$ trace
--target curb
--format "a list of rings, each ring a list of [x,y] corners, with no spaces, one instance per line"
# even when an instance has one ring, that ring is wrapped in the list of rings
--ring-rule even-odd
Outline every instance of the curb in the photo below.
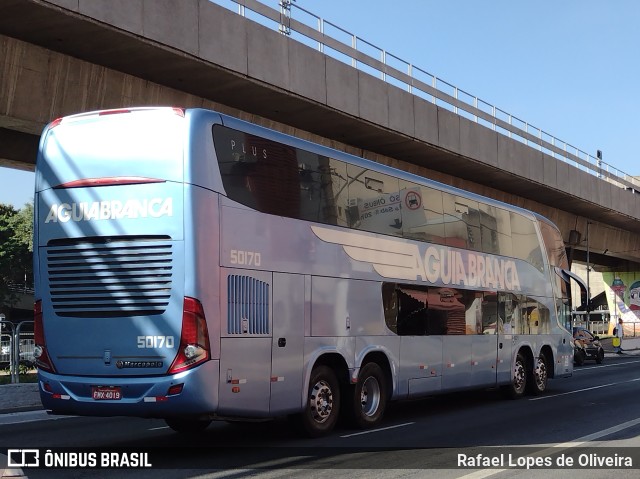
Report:
[[[638,349],[623,349],[623,356],[624,354],[631,355],[640,355],[640,350]],[[604,349],[605,354],[618,355],[616,351],[612,350]]]
[[[16,384],[6,384],[0,386],[0,414],[23,412],[44,409],[40,400],[39,387],[39,383],[18,383]]]
[[[43,409],[42,405],[34,405],[32,406],[22,406],[14,407],[0,408],[0,414],[10,414],[24,412],[34,411],[41,410]]]

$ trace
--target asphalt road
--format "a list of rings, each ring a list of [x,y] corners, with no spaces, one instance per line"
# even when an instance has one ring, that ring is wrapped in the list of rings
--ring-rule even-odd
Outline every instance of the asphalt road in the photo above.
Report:
[[[621,356],[608,355],[602,366],[592,363],[576,368],[574,378],[553,380],[546,395],[506,401],[498,391],[469,392],[393,404],[380,428],[368,431],[354,430],[343,424],[328,437],[313,440],[300,438],[285,420],[256,423],[214,423],[202,435],[186,436],[173,433],[162,421],[125,418],[50,417],[40,410],[0,416],[0,448],[37,448],[44,454],[48,447],[55,452],[100,454],[105,451],[148,453],[152,469],[22,469],[31,478],[68,478],[121,477],[151,478],[268,477],[325,477],[329,471],[333,477],[428,477],[478,479],[482,477],[543,477],[552,467],[554,476],[609,477],[611,468],[601,469],[559,467],[556,462],[561,455],[589,458],[593,455],[613,459],[631,457],[633,469],[620,464],[615,476],[637,478],[640,465],[640,357],[629,354]],[[532,470],[508,468],[510,457],[517,461],[552,461],[552,465]],[[459,461],[460,453],[463,457],[507,461],[489,468]]]

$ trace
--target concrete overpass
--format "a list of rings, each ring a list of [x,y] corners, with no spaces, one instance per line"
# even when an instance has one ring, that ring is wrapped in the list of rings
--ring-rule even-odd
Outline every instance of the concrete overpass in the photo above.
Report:
[[[1,0],[0,5],[0,164],[32,170],[39,134],[45,124],[56,117],[82,111],[136,105],[200,106],[215,109],[283,131],[539,212],[559,225],[568,245],[575,246],[575,260],[583,259],[588,244],[591,262],[617,270],[632,271],[640,269],[640,195],[632,193],[640,184],[535,128],[475,99],[464,101],[465,94],[454,87],[441,89],[436,78],[422,80],[342,43],[291,17],[253,0],[236,0],[276,24],[274,29],[255,22],[207,0]],[[350,65],[278,32],[278,27],[349,58]],[[355,63],[366,65],[369,72],[352,67]],[[589,242],[585,239],[589,222]]]

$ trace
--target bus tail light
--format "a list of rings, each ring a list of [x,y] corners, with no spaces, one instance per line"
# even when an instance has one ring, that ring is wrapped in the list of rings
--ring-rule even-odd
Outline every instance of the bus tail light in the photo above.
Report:
[[[38,368],[52,372],[56,372],[55,368],[52,363],[47,351],[43,328],[42,317],[42,303],[40,299],[34,303],[34,340],[35,344],[34,351],[34,357]]]
[[[181,336],[177,354],[167,373],[174,374],[189,369],[209,359],[210,357],[210,350],[208,330],[202,304],[196,299],[185,296],[184,300]]]
[[[50,123],[47,128],[50,130],[62,123],[63,119],[64,118],[61,117],[57,118]]]

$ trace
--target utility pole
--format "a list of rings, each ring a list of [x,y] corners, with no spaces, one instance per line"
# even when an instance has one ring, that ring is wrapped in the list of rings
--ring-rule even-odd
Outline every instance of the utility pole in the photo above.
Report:
[[[586,317],[587,324],[587,328],[589,327],[590,313],[591,306],[590,283],[590,268],[591,270],[590,261],[589,236],[589,225],[592,223],[589,221],[587,221],[586,228],[586,254],[587,272],[586,270],[587,278],[587,303],[586,307],[587,319]]]

